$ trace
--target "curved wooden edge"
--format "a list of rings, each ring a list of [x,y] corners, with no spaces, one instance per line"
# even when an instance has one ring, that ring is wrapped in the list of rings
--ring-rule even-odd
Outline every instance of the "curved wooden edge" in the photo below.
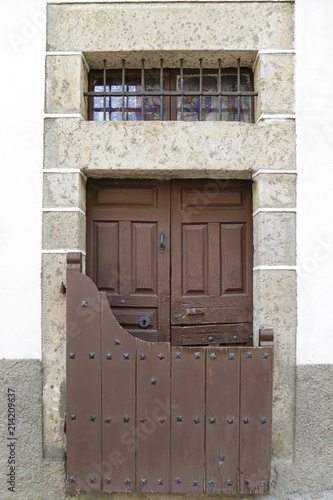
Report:
[[[273,329],[260,329],[259,332],[259,347],[270,346],[274,347],[274,333]]]
[[[68,253],[67,254],[67,271],[76,272],[82,272],[82,253],[80,252],[70,252]]]

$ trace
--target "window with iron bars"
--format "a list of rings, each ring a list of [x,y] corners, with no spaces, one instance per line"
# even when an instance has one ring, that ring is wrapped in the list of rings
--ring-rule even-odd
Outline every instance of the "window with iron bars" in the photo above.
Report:
[[[254,97],[258,95],[253,90],[253,81],[251,69],[241,67],[239,58],[237,62],[237,68],[222,68],[220,58],[215,69],[203,69],[202,59],[199,60],[199,68],[195,69],[184,68],[184,62],[181,58],[179,69],[163,69],[163,59],[160,60],[160,68],[154,69],[146,69],[144,59],[141,60],[141,69],[128,69],[123,58],[122,63],[122,69],[114,70],[106,69],[107,63],[104,59],[104,70],[92,70],[89,75],[89,91],[84,94],[88,97],[89,111],[89,119],[95,121],[144,121],[155,120],[159,121],[170,120],[193,121],[240,121],[249,123],[253,122]]]

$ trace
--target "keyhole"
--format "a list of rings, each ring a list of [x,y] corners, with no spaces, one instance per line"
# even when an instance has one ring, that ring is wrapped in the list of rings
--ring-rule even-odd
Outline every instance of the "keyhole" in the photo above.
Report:
[[[149,326],[150,322],[149,318],[146,316],[141,316],[139,320],[139,323],[140,327],[145,328],[147,328]]]

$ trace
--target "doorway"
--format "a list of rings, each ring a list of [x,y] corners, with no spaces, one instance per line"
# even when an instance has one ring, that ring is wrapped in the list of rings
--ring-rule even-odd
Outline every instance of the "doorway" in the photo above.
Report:
[[[148,341],[171,341],[173,345],[205,345],[252,344],[252,215],[251,182],[240,180],[145,180],[87,179],[87,273],[101,290],[106,292],[110,306],[120,325],[132,335]]]

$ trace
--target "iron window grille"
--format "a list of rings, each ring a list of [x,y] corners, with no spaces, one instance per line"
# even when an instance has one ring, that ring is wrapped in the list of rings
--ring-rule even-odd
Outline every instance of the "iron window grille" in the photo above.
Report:
[[[89,119],[96,121],[109,121],[118,120],[125,121],[170,120],[193,121],[238,121],[253,122],[254,97],[258,95],[253,89],[252,71],[247,68],[241,68],[240,59],[237,60],[237,68],[221,68],[221,59],[218,59],[217,69],[202,69],[202,59],[199,59],[199,69],[184,69],[184,60],[180,59],[180,69],[164,69],[162,58],[158,69],[146,69],[144,59],[141,60],[141,70],[126,69],[126,64],[123,58],[121,70],[106,70],[106,59],[103,70],[90,71],[89,91],[83,94],[88,97]]]

